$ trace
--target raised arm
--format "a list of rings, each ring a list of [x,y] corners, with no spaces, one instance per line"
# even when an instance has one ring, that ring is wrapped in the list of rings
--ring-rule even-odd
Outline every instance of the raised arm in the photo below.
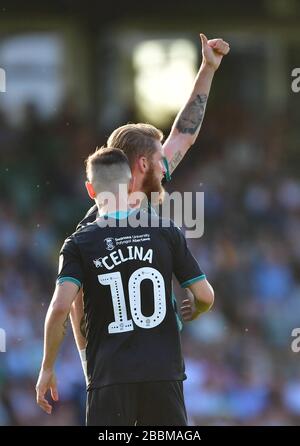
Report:
[[[190,96],[176,117],[170,133],[164,144],[164,154],[168,161],[169,165],[169,173],[171,174],[180,162],[187,151],[194,143],[199,133],[204,116],[207,101],[213,77],[215,72],[218,68],[224,55],[228,54],[230,49],[228,43],[220,39],[216,39],[208,40],[204,34],[200,34],[202,45],[202,63],[196,77],[192,91]]]
[[[51,415],[52,407],[45,398],[45,394],[49,388],[51,392],[51,396],[54,401],[58,401],[58,394],[54,370],[54,365],[59,349],[64,338],[71,306],[78,293],[78,285],[67,281],[57,285],[46,315],[44,333],[44,350],[42,363],[36,387],[36,396],[38,405],[46,412]]]

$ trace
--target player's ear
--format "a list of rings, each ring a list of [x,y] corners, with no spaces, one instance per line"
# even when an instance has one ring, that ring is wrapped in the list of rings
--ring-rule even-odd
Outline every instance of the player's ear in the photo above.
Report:
[[[148,170],[149,166],[149,164],[148,159],[144,156],[140,156],[142,157],[139,157],[137,162],[139,170],[143,173],[144,173]]]
[[[92,183],[91,183],[87,181],[86,180],[85,184],[88,194],[91,199],[95,199],[96,198],[96,194],[93,187]]]

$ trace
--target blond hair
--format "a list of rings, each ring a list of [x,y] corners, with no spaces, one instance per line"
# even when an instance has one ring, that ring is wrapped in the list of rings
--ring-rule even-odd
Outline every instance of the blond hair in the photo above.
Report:
[[[108,137],[107,145],[111,147],[116,147],[122,150],[126,155],[128,159],[130,167],[132,168],[136,160],[141,156],[146,156],[149,160],[156,151],[155,141],[161,142],[163,138],[163,132],[150,124],[136,123],[138,124],[127,124],[120,127],[113,131],[109,138]]]

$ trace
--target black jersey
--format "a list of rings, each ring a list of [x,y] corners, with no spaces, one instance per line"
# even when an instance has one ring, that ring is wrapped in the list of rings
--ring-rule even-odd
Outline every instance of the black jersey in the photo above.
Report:
[[[172,300],[172,274],[174,273],[180,284],[184,287],[195,281],[205,278],[197,262],[188,249],[185,238],[180,230],[171,221],[168,227],[162,227],[163,220],[156,216],[158,227],[110,227],[103,227],[103,218],[77,231],[65,241],[61,253],[58,281],[71,280],[84,288],[84,308],[86,319],[88,389],[119,383],[177,380],[185,380],[184,365],[181,350],[180,335]],[[117,217],[126,224],[131,216],[149,218],[149,214],[140,210],[135,210],[129,215],[116,215],[108,218],[115,222]]]

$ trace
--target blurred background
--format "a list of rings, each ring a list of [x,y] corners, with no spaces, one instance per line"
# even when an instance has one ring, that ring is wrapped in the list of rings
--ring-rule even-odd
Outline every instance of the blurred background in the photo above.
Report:
[[[182,3],[128,1],[102,7],[100,3],[60,0],[46,6],[37,1],[19,2],[11,0],[0,4],[0,67],[6,71],[6,92],[0,92],[0,327],[6,331],[6,352],[0,353],[0,425],[84,425],[85,389],[81,366],[70,329],[59,358],[57,372],[60,400],[50,418],[36,405],[34,388],[41,359],[44,317],[54,288],[59,250],[64,239],[72,232],[91,204],[84,190],[84,159],[98,145],[102,145],[114,128],[128,122],[149,122],[161,128],[167,136],[176,113],[187,98],[201,60],[201,48],[198,33],[203,31],[209,38],[222,37],[230,43],[231,51],[215,75],[203,125],[197,141],[174,174],[167,191],[205,191],[205,231],[202,238],[188,242],[215,289],[216,299],[213,311],[182,329],[188,379],[185,383],[186,401],[191,425],[298,425],[300,413],[300,355],[291,351],[291,330],[300,325],[300,161],[299,139],[300,95],[291,91],[292,70],[300,65],[299,2],[295,0],[255,0],[250,3],[230,1],[216,3],[186,0]]]

